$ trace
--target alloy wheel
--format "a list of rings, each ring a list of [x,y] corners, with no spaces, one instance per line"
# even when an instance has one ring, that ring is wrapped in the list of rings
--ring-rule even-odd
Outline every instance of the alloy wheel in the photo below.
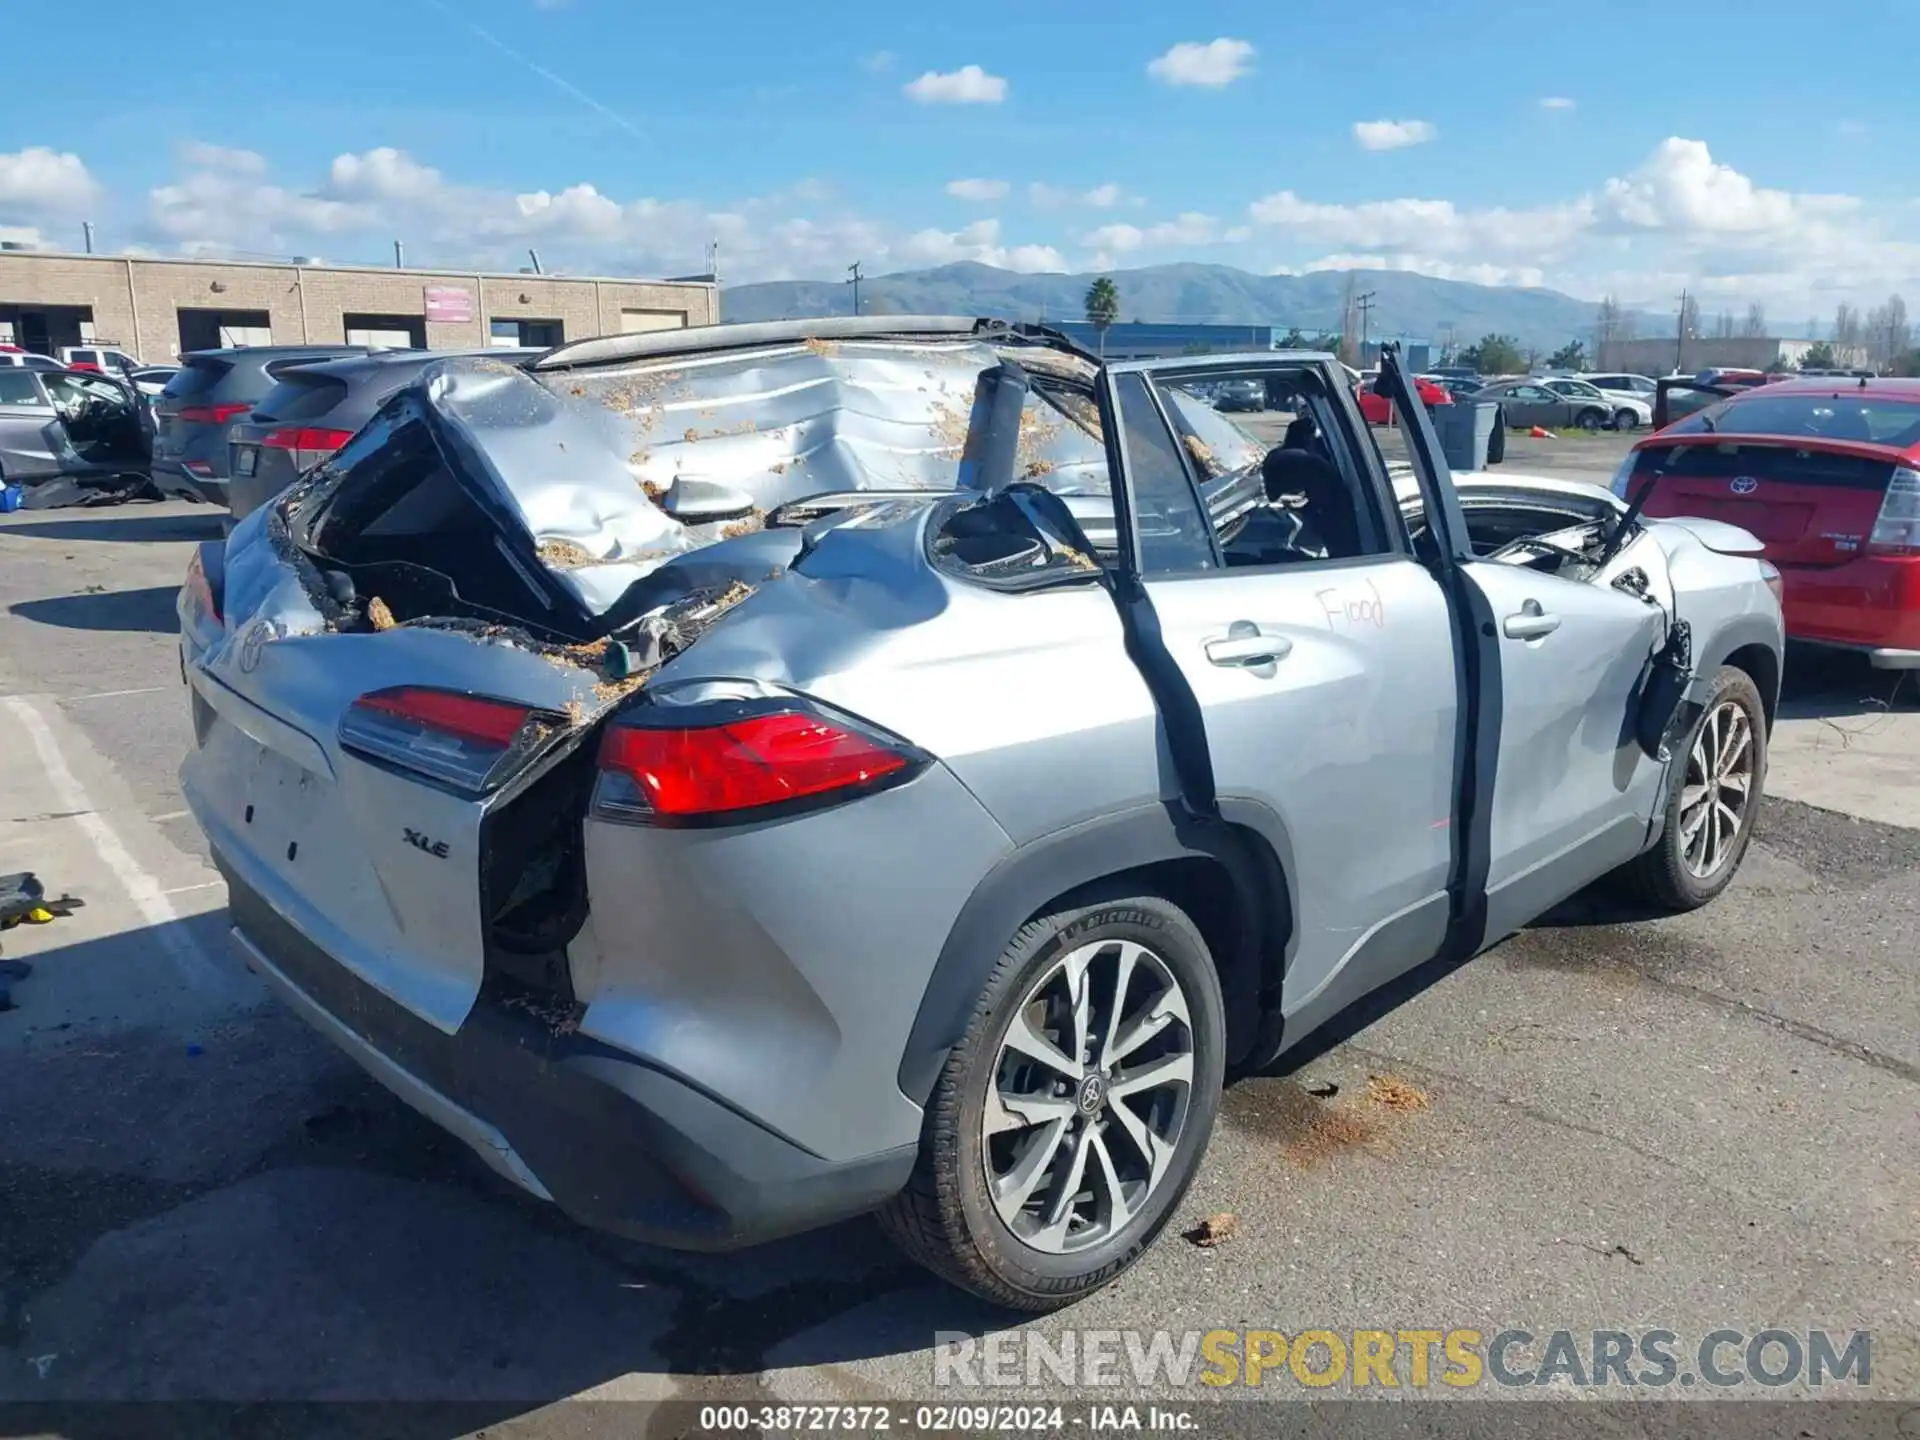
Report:
[[[1002,1222],[1015,1237],[1033,1249],[1056,1255],[1080,1251],[1110,1239],[1126,1227],[1168,1177],[1186,1124],[1194,1074],[1194,1037],[1187,997],[1168,963],[1143,944],[1104,938],[1060,956],[1028,991],[1001,1042],[984,1110],[982,1140],[990,1198]]]
[[[1710,712],[1698,731],[1688,757],[1680,807],[1681,851],[1687,870],[1699,880],[1714,876],[1732,855],[1751,799],[1755,753],[1751,720],[1745,708],[1734,701],[1723,701]]]

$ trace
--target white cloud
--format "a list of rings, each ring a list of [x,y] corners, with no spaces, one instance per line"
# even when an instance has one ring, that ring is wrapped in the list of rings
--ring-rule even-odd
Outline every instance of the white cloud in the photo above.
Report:
[[[1763,188],[1731,167],[1714,161],[1705,142],[1674,137],[1663,141],[1646,163],[1626,177],[1608,180],[1599,199],[1603,218],[1619,227],[1715,233],[1763,233],[1790,230],[1815,217],[1843,213],[1858,206],[1852,197],[1799,194]]]
[[[1445,200],[1407,198],[1347,205],[1309,201],[1287,189],[1257,200],[1248,209],[1253,221],[1313,242],[1351,248],[1397,250],[1413,247],[1444,253],[1484,250],[1537,254],[1560,247],[1583,231],[1590,219],[1590,208],[1577,204],[1522,211],[1500,209],[1464,210]]]
[[[1576,108],[1576,101],[1572,98],[1561,96],[1549,96],[1541,98],[1538,102],[1540,108],[1551,111],[1570,111]]]
[[[224,147],[204,142],[190,141],[178,145],[176,153],[181,163],[190,167],[227,171],[241,175],[265,174],[267,167],[266,159],[255,151]]]
[[[1100,209],[1111,209],[1123,203],[1141,204],[1140,197],[1130,196],[1120,185],[1109,182],[1081,191],[1044,182],[1032,182],[1027,188],[1028,201],[1037,209],[1056,209],[1079,205]]]
[[[1544,283],[1544,272],[1538,267],[1458,263],[1407,252],[1392,252],[1381,254],[1357,254],[1341,253],[1322,256],[1290,269],[1284,273],[1306,273],[1329,270],[1384,270],[1409,272],[1491,286],[1537,287]]]
[[[862,212],[831,187],[804,177],[770,194],[661,197],[612,192],[595,169],[535,172],[515,187],[470,184],[403,150],[385,146],[342,155],[306,174],[281,171],[253,152],[197,142],[173,150],[175,173],[148,193],[141,222],[121,212],[53,208],[105,200],[78,158],[42,151],[0,156],[0,237],[27,242],[76,233],[80,215],[110,220],[114,240],[168,254],[314,255],[379,263],[397,235],[415,264],[510,270],[537,244],[548,269],[605,274],[673,274],[699,269],[708,243],[717,238],[727,281],[836,276],[857,256],[872,274],[964,259],[1028,271],[1066,269],[1062,247],[1095,269],[1216,252],[1261,269],[1381,267],[1497,284],[1546,284],[1585,296],[1611,291],[1638,305],[1677,293],[1682,284],[1736,311],[1755,298],[1780,317],[1830,313],[1837,300],[1876,305],[1893,289],[1920,294],[1920,206],[1780,190],[1715,159],[1703,141],[1674,137],[1635,163],[1524,208],[1476,207],[1436,196],[1372,198],[1339,204],[1281,189],[1224,218],[1192,210],[1156,220],[1117,184],[1026,187],[1033,206],[1012,220],[984,218],[952,230]],[[954,194],[1004,200],[1014,188],[991,178],[969,177]]]
[[[390,147],[382,147],[359,154],[342,154],[333,161],[330,170],[330,190],[335,196],[346,199],[399,199],[436,192],[444,185],[439,171],[419,164],[404,152]]]
[[[951,180],[945,187],[946,193],[952,197],[971,202],[992,202],[1005,198],[1011,188],[1005,180],[977,178]]]
[[[1438,133],[1435,125],[1423,120],[1355,122],[1352,129],[1355,138],[1362,148],[1371,151],[1384,151],[1408,147],[1429,142],[1437,138]]]
[[[1256,49],[1244,39],[1218,38],[1208,42],[1179,42],[1149,63],[1147,69],[1150,76],[1169,85],[1219,88],[1227,85],[1249,73]]]
[[[1197,212],[1184,212],[1172,220],[1145,227],[1119,222],[1101,226],[1082,237],[1082,244],[1103,253],[1127,253],[1139,250],[1200,246],[1215,243],[1221,238],[1217,218]]]
[[[778,192],[708,204],[693,199],[619,198],[586,181],[520,192],[462,184],[401,150],[385,147],[335,157],[316,186],[299,188],[232,162],[228,151],[182,149],[179,177],[150,191],[146,226],[134,240],[171,253],[288,255],[327,252],[345,260],[382,255],[395,235],[404,239],[414,263],[509,269],[521,263],[524,246],[537,242],[548,269],[633,274],[681,273],[698,268],[708,242],[718,239],[726,278],[733,282],[839,274],[850,256],[860,256],[872,272],[967,260],[1023,271],[1065,270],[1061,253],[1041,237],[1003,235],[998,219],[984,219],[954,231],[906,229],[847,211],[828,186],[805,178]]]
[[[965,260],[1023,272],[1064,271],[1068,266],[1054,247],[1038,244],[1025,244],[1009,247],[1000,243],[1001,229],[998,219],[982,219],[953,232],[930,228],[913,233],[898,247],[897,258],[907,265],[943,265]]]
[[[1008,83],[1004,78],[988,74],[979,65],[969,64],[956,71],[945,73],[929,71],[904,86],[903,92],[919,103],[1000,103],[1007,93]]]
[[[45,213],[76,213],[88,206],[99,195],[99,187],[78,155],[70,152],[57,152],[47,147],[28,147],[12,154],[0,153],[0,218]]]

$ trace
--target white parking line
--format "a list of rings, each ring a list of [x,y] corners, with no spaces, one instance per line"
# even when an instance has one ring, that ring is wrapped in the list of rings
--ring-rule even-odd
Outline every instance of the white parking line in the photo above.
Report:
[[[75,701],[83,701],[160,693],[179,688],[175,686],[155,686],[97,692],[71,697]]]
[[[218,969],[189,933],[178,924],[179,916],[157,881],[135,861],[120,838],[97,809],[65,760],[44,717],[29,700],[14,695],[3,702],[29,734],[46,778],[55,790],[59,802],[91,842],[103,863],[118,879],[144,921],[155,929],[156,937],[186,983],[204,994],[217,995],[226,989]]]

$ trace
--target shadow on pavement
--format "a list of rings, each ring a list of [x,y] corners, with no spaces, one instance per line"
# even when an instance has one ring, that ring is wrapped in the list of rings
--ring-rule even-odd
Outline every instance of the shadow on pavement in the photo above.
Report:
[[[105,591],[14,603],[9,613],[39,624],[70,630],[178,633],[178,620],[175,609],[179,586],[160,586],[135,590]]]
[[[142,941],[162,968],[162,937],[153,930],[44,950],[0,1027],[39,1026],[0,1049],[0,1435],[16,1433],[11,1405],[58,1406],[58,1434],[163,1434],[168,1414],[101,1404],[156,1399],[293,1406],[320,1401],[400,1401],[350,1433],[435,1437],[460,1434],[623,1379],[634,1398],[711,1398],[721,1377],[751,1377],[770,1367],[831,1365],[925,1349],[939,1330],[989,1331],[1009,1318],[939,1284],[900,1257],[866,1220],[733,1255],[681,1256],[586,1231],[499,1179],[461,1145],[391,1096],[278,1004],[222,1014],[57,1011],[34,988],[61,968],[124,964],[128,942]],[[182,1405],[178,1433],[194,1433]]]
[[[78,511],[70,518],[12,523],[3,527],[6,534],[17,537],[72,541],[125,542],[197,541],[221,538],[223,510],[209,506],[194,514],[126,514],[119,510]]]
[[[1779,719],[1832,719],[1867,718],[1892,712],[1910,712],[1920,708],[1920,677],[1909,671],[1875,669],[1859,654],[1790,644],[1783,675]]]

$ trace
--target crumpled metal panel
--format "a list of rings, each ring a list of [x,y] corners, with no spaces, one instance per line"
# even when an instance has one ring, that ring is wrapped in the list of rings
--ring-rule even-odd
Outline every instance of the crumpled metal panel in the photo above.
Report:
[[[1027,361],[1038,375],[1092,377],[1092,366],[1060,351],[997,347],[982,340],[813,340],[541,375],[484,360],[448,361],[428,373],[427,394],[501,499],[517,512],[550,572],[596,614],[610,608],[631,584],[667,560],[758,522],[685,527],[654,503],[679,477],[729,485],[749,495],[759,513],[804,497],[839,491],[924,489],[934,494],[955,489],[979,372],[1006,357]],[[1057,406],[1039,387],[1027,402],[1017,460],[1019,475],[1065,495],[1110,496],[1106,460],[1088,405]],[[1210,464],[1227,471],[1257,462],[1258,455],[1232,425],[1192,397],[1176,396],[1180,425],[1204,440]]]

